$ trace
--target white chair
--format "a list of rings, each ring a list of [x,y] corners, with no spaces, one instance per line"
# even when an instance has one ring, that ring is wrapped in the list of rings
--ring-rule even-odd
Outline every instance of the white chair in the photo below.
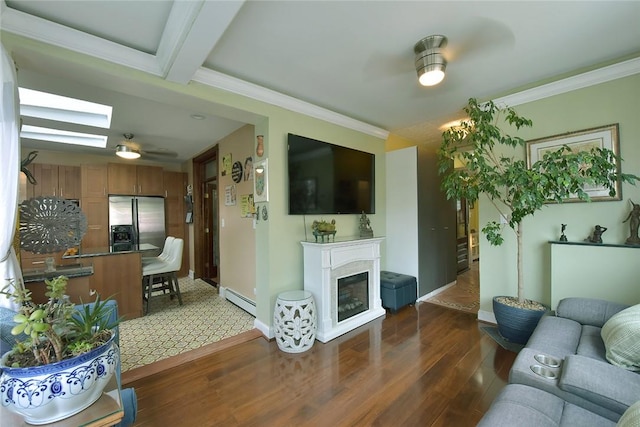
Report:
[[[157,256],[151,257],[142,257],[142,266],[148,265],[159,260],[166,261],[168,255],[168,251],[171,243],[176,238],[172,236],[167,236],[164,244],[162,252]]]
[[[175,238],[168,243],[169,249],[165,243],[165,247],[167,254],[166,259],[160,259],[160,256],[153,262],[143,266],[142,270],[143,274],[143,299],[147,302],[145,314],[150,311],[150,302],[153,291],[169,291],[170,298],[177,297],[181,306],[182,302],[177,275],[177,271],[181,269],[183,247],[184,243],[183,239]],[[161,280],[154,284],[154,278]]]

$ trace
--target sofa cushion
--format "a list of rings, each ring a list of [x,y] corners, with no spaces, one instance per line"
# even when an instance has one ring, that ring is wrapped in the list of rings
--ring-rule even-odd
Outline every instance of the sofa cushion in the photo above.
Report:
[[[575,354],[603,361],[606,361],[604,344],[601,335],[601,328],[588,325],[583,325],[579,344]]]
[[[498,395],[478,425],[480,427],[516,426],[525,427],[531,426],[540,427],[550,426],[611,427],[615,426],[614,422],[582,408],[564,401],[560,398],[535,388],[518,384],[508,384]]]
[[[635,427],[640,426],[640,400],[634,404],[625,412],[617,423],[617,427]]]
[[[602,327],[610,317],[629,306],[608,301],[588,298],[565,298],[560,301],[556,309],[556,315],[559,317],[568,318],[576,321],[583,325],[589,325],[598,327]]]
[[[573,320],[554,316],[543,316],[537,326],[525,347],[538,350],[543,353],[561,359],[568,355],[575,354],[580,342],[580,338],[582,333],[582,325]]]
[[[606,357],[609,362],[617,366],[633,371],[640,371],[640,304],[639,304],[621,311],[610,318],[602,327],[601,334],[606,351]]]
[[[558,386],[562,390],[597,405],[602,408],[617,414],[616,420],[633,404],[637,401],[640,394],[640,375],[615,366],[604,361],[600,361],[590,358],[576,355],[566,357],[563,363],[562,370]],[[599,410],[588,408],[595,412]]]

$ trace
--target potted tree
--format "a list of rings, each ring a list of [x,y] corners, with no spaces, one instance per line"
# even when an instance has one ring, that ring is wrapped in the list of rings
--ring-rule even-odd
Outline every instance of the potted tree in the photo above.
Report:
[[[113,320],[109,311],[114,309],[107,300],[101,301],[99,295],[93,304],[76,306],[65,296],[68,277],[60,276],[46,281],[48,302],[41,304],[33,303],[30,290],[17,286],[9,293],[10,284],[1,291],[21,306],[14,318],[15,325],[10,333],[18,337],[12,350],[4,354],[0,360],[1,375],[0,380],[0,403],[8,409],[24,416],[26,421],[31,424],[51,423],[71,416],[89,406],[100,397],[104,388],[117,368],[119,352],[115,343],[115,328],[121,319]]]
[[[522,240],[522,219],[531,215],[550,202],[561,203],[570,196],[586,201],[590,201],[589,195],[584,191],[585,186],[594,185],[606,187],[611,195],[615,195],[615,185],[618,180],[634,184],[638,177],[628,174],[618,174],[613,166],[621,160],[611,150],[597,148],[587,151],[572,152],[567,146],[546,154],[528,168],[521,156],[516,157],[508,155],[526,143],[521,137],[507,135],[499,126],[502,120],[517,129],[532,126],[532,121],[519,115],[511,107],[498,107],[492,102],[481,104],[472,97],[464,109],[470,118],[460,124],[445,131],[439,151],[439,172],[443,177],[441,186],[447,197],[475,201],[481,193],[485,194],[515,234],[517,245],[517,298],[510,296],[494,297],[493,306],[500,335],[513,342],[525,343],[546,309],[541,303],[525,299],[524,290]],[[503,225],[496,221],[490,221],[481,229],[491,245],[501,245]],[[465,165],[460,168],[453,168],[453,159],[457,159]],[[503,318],[505,314],[510,317],[508,321]],[[519,325],[510,321],[519,321]]]

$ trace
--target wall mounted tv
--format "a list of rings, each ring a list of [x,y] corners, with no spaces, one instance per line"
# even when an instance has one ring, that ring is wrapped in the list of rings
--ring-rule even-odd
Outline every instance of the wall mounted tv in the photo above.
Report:
[[[289,214],[359,214],[363,212],[370,214],[375,213],[375,155],[361,151],[336,145],[289,133],[288,138],[289,209]]]

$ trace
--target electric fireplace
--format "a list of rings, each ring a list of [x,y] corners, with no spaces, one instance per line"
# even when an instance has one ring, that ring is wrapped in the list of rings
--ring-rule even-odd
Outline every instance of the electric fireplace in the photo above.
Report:
[[[304,289],[313,293],[317,308],[318,317],[316,338],[322,342],[326,342],[354,329],[385,314],[385,310],[381,307],[380,290],[380,243],[383,238],[371,238],[321,243],[302,242],[304,253]]]

